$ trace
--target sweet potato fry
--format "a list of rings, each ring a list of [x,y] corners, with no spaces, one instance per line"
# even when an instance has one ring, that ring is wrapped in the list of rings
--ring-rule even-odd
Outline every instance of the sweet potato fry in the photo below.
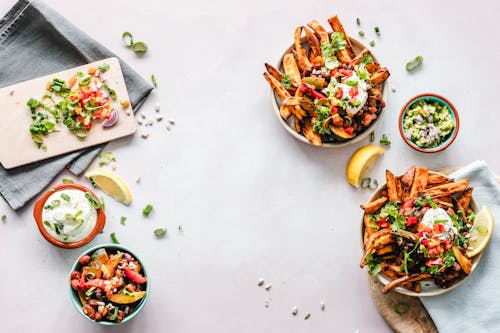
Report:
[[[441,197],[450,196],[456,193],[463,192],[467,187],[469,183],[469,179],[464,179],[462,180],[453,182],[437,186],[431,187],[423,191],[423,195],[425,196],[427,195],[433,198],[437,198]]]
[[[370,236],[366,242],[365,247],[365,249],[364,253],[360,262],[360,267],[362,268],[365,266],[366,262],[366,257],[371,254],[373,253],[374,246],[373,248],[373,246],[375,241],[379,238],[384,236],[391,235],[391,231],[388,229],[383,229],[374,233]]]
[[[379,70],[381,68],[379,63],[369,63],[367,65],[366,63],[366,68],[369,73],[372,74]]]
[[[291,111],[288,105],[284,104],[281,104],[279,108],[279,111],[282,118],[287,119],[290,117],[291,113]]]
[[[283,77],[283,73],[271,65],[267,63],[265,63],[265,65],[267,72],[273,76],[277,81],[281,82],[281,81]]]
[[[294,53],[297,60],[298,65],[302,72],[304,72],[307,68],[311,67],[311,63],[307,57],[307,53],[303,46],[302,45],[302,27],[298,27],[295,29],[294,38],[294,44],[296,53]]]
[[[372,214],[378,211],[381,207],[385,205],[385,204],[388,200],[388,198],[384,196],[379,198],[364,205],[361,205],[361,208],[368,214]]]
[[[377,230],[375,229],[379,227],[378,226],[375,222],[372,221],[370,213],[369,215],[365,213],[363,217],[364,229],[364,244],[366,248],[366,243],[371,235],[375,233]]]
[[[465,212],[468,211],[472,197],[472,195],[473,187],[471,186],[464,191],[458,200],[457,205],[459,209],[463,209]]]
[[[390,75],[389,71],[385,68],[382,68],[378,70],[371,75],[370,79],[372,83],[376,84],[384,82]]]
[[[293,85],[297,87],[300,85],[301,81],[301,75],[297,64],[295,58],[292,53],[288,53],[284,55],[283,60],[283,67],[285,72],[290,78]]]
[[[319,146],[323,145],[322,144],[321,136],[317,133],[313,131],[311,119],[306,119],[303,124],[303,133],[306,138],[314,145]]]
[[[457,246],[453,245],[452,247],[453,253],[457,261],[464,272],[465,274],[469,275],[471,271],[472,263],[470,259],[465,256]]]
[[[452,181],[451,179],[446,177],[446,176],[435,173],[431,173],[430,175],[429,173],[429,177],[427,186],[430,187],[439,185],[451,182]]]
[[[414,175],[416,166],[414,166],[409,169],[406,172],[401,178],[401,182],[403,190],[402,200],[404,201],[409,197],[411,188],[413,183]]]
[[[354,65],[359,65],[364,57],[371,54],[369,50],[365,48],[357,55],[357,56],[353,58],[352,63]]]
[[[388,170],[386,170],[386,182],[388,194],[389,201],[395,202],[399,201],[398,192],[397,194],[396,180],[394,174]]]
[[[312,66],[307,56],[303,55],[300,53],[294,50],[292,50],[292,52],[294,56],[297,60],[297,64],[299,68],[301,73],[304,73],[307,69],[308,68],[312,68],[310,67]]]
[[[283,87],[283,85],[270,74],[266,72],[266,73],[263,74],[265,78],[268,82],[273,90],[278,96],[281,100],[284,100],[292,95]]]
[[[328,22],[334,32],[338,32],[342,33],[347,44],[344,50],[346,54],[345,54],[351,61],[355,56],[355,55],[353,51],[351,42],[348,35],[346,33],[337,15],[334,15],[328,19]]]
[[[395,184],[396,182],[396,187],[397,191],[398,201],[401,201],[403,193],[403,189],[401,181],[401,177],[396,177]]]
[[[427,186],[428,176],[428,168],[418,167],[415,170],[413,183],[411,188],[410,195],[411,198],[417,198],[420,192],[424,190]]]
[[[420,273],[418,274],[406,275],[390,282],[382,288],[382,293],[386,293],[402,285],[408,284],[414,282],[420,281],[423,280],[432,278],[431,274],[427,273]]]
[[[301,133],[302,131],[302,125],[301,120],[300,120],[296,117],[294,117],[294,126],[297,133]]]
[[[325,29],[324,28],[318,21],[314,20],[312,20],[307,24],[315,33],[318,37],[320,41],[320,44],[327,43],[331,42],[330,41],[329,36]]]
[[[322,57],[320,42],[316,36],[308,29],[305,26],[304,29],[309,46],[310,44],[311,53],[313,54],[314,58],[318,56]]]
[[[378,255],[383,255],[394,251],[394,247],[390,245],[386,245],[386,246],[381,247],[374,251]]]

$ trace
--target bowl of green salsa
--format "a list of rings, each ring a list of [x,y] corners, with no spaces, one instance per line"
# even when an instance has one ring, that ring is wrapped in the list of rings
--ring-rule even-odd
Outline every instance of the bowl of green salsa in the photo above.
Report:
[[[432,93],[423,93],[412,98],[405,104],[401,110],[398,123],[401,136],[406,143],[412,148],[420,152],[429,153],[433,153],[441,151],[450,146],[457,136],[459,128],[459,117],[455,107],[449,100],[442,96]]]

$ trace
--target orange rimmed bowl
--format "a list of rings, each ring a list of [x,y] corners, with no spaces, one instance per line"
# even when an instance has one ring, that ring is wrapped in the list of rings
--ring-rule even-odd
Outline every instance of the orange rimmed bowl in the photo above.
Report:
[[[406,144],[415,150],[424,153],[434,153],[442,151],[449,147],[453,142],[458,134],[460,123],[458,112],[453,104],[446,98],[438,94],[432,93],[422,93],[411,98],[402,108],[399,115],[398,125],[400,134]],[[446,108],[450,115],[454,125],[454,129],[444,138],[442,142],[435,146],[431,147],[423,147],[418,145],[409,139],[407,134],[404,129],[404,123],[408,110],[421,100],[430,103],[437,103]]]
[[[99,233],[104,229],[106,218],[103,207],[97,208],[97,217],[95,226],[85,238],[75,242],[64,242],[55,238],[49,234],[43,224],[42,213],[47,200],[53,193],[64,190],[73,189],[88,193],[94,197],[99,202],[97,195],[85,186],[77,184],[59,184],[48,191],[44,194],[36,201],[33,214],[39,230],[42,235],[47,241],[56,246],[63,248],[71,249],[80,247],[88,243]]]

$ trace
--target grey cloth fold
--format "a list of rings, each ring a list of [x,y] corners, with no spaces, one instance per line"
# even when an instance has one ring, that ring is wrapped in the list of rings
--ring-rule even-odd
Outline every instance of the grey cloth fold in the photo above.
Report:
[[[14,6],[0,21],[0,87],[6,86],[84,64],[115,56],[112,52],[91,38],[41,1],[19,0]],[[10,170],[0,167],[0,193],[12,208],[16,210],[22,207],[31,199],[39,193],[66,167],[76,175],[80,175],[88,166],[97,155],[104,145],[100,145]],[[120,61],[130,99],[135,113],[153,88],[153,87],[129,66],[121,60]],[[8,142],[1,142],[0,149],[9,149]]]

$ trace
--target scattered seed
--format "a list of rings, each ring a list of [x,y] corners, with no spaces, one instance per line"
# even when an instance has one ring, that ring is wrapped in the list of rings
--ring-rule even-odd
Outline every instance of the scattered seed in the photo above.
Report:
[[[143,124],[143,121],[142,120],[138,118],[137,121],[138,124],[141,125]]]
[[[14,90],[10,91],[9,95],[12,96],[14,94]]]
[[[131,111],[129,110],[126,111],[127,116],[130,116],[131,115]]]
[[[141,182],[141,177],[139,176],[138,178],[137,176],[136,183],[140,184]]]
[[[396,87],[394,86],[393,85],[391,89],[393,93],[396,92]]]
[[[298,312],[298,309],[295,305],[292,309],[291,314],[294,316],[296,316]]]
[[[158,112],[160,111],[160,105],[158,102],[155,106],[155,111]]]
[[[311,316],[312,315],[308,312],[306,312],[304,318],[306,320],[310,318]]]
[[[320,304],[320,308],[323,312],[325,309],[325,303],[322,301]]]
[[[149,119],[148,121],[147,119],[146,126],[152,126],[153,124],[153,120]]]
[[[141,136],[143,139],[147,139],[149,136],[150,135],[146,133],[142,133]]]
[[[173,119],[169,119],[168,121],[171,125],[175,125],[175,120]]]
[[[266,299],[265,302],[265,307],[268,308],[271,302],[271,299]]]
[[[267,284],[266,286],[265,284],[265,290],[269,291],[271,289],[272,285],[271,284]]]
[[[117,166],[116,163],[112,163],[111,166],[111,167],[113,171],[116,170]]]
[[[168,123],[166,124],[166,128],[169,132],[170,131],[172,126],[170,125],[172,124]]]
[[[158,122],[162,121],[164,117],[160,115],[156,117],[156,119]]]
[[[144,113],[142,110],[140,114],[143,119],[147,118],[146,117],[145,113]]]
[[[259,278],[257,281],[257,285],[260,286],[262,286],[264,283],[264,279],[263,278]]]

